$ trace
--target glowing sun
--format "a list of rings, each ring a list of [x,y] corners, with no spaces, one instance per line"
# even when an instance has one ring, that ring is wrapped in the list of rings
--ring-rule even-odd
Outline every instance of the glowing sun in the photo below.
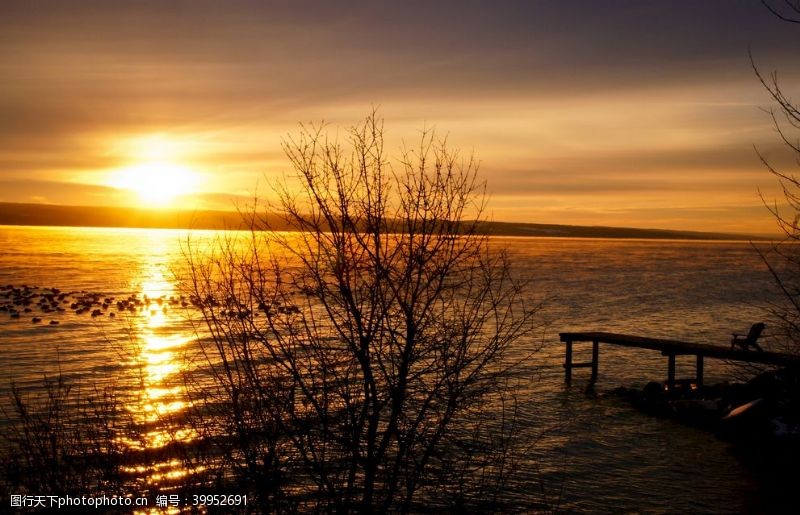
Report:
[[[199,177],[197,173],[183,166],[174,163],[163,161],[151,161],[119,170],[113,173],[109,184],[116,188],[135,192],[144,206],[161,207],[173,204],[177,198],[189,195],[196,191],[199,181]]]

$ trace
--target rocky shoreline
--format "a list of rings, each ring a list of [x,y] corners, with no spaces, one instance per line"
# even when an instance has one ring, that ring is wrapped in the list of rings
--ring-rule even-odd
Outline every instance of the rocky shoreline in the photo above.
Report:
[[[796,491],[800,477],[800,369],[783,368],[764,372],[744,383],[727,382],[698,388],[689,381],[679,381],[670,392],[663,383],[651,382],[642,389],[619,387],[612,393],[630,402],[639,411],[655,416],[668,418],[712,432],[719,438],[729,442],[733,453],[758,482],[758,504],[751,507],[755,512],[772,513],[787,513],[796,509]]]
[[[762,372],[746,383],[733,383],[727,382],[699,388],[689,381],[678,381],[671,392],[662,383],[650,382],[642,389],[619,387],[612,392],[630,402],[638,409],[653,415],[671,418],[712,431],[725,438],[734,440],[745,439],[788,441],[800,441],[800,370],[787,368]]]

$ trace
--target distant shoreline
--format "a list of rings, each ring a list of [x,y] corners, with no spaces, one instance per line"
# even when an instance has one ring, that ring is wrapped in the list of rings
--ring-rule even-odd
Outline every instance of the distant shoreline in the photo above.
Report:
[[[231,211],[217,211],[155,210],[98,206],[74,206],[16,203],[0,203],[0,225],[17,226],[91,227],[104,228],[161,229],[216,230],[244,230],[248,228],[239,213]],[[485,222],[486,233],[497,236],[573,238],[636,239],[728,241],[771,241],[779,238],[760,235],[616,227],[502,222]],[[265,214],[265,218],[275,230],[288,230],[277,215]]]

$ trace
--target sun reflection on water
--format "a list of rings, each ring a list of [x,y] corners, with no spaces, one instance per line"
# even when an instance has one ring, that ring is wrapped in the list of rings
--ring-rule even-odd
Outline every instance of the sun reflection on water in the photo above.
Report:
[[[182,315],[176,296],[176,286],[169,271],[168,245],[175,245],[173,240],[166,241],[154,234],[149,258],[141,266],[140,273],[133,287],[140,292],[141,304],[132,321],[134,333],[134,369],[138,375],[136,382],[139,386],[135,396],[137,400],[128,407],[139,431],[125,440],[125,444],[138,451],[156,451],[164,449],[171,445],[191,442],[198,436],[194,430],[181,424],[181,416],[191,405],[186,398],[182,374],[185,370],[185,353],[193,338],[192,334],[184,330]],[[166,457],[147,461],[128,468],[127,472],[147,484],[167,492],[171,485],[188,475],[200,471],[187,468],[178,460],[166,453]]]

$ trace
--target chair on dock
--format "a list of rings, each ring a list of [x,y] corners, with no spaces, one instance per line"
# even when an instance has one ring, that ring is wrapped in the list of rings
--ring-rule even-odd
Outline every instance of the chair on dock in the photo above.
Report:
[[[733,333],[733,338],[731,341],[731,351],[738,345],[743,350],[748,350],[748,348],[752,346],[759,352],[763,352],[763,349],[757,342],[761,335],[765,327],[764,323],[760,322],[752,325],[747,335],[745,336],[737,333]]]

